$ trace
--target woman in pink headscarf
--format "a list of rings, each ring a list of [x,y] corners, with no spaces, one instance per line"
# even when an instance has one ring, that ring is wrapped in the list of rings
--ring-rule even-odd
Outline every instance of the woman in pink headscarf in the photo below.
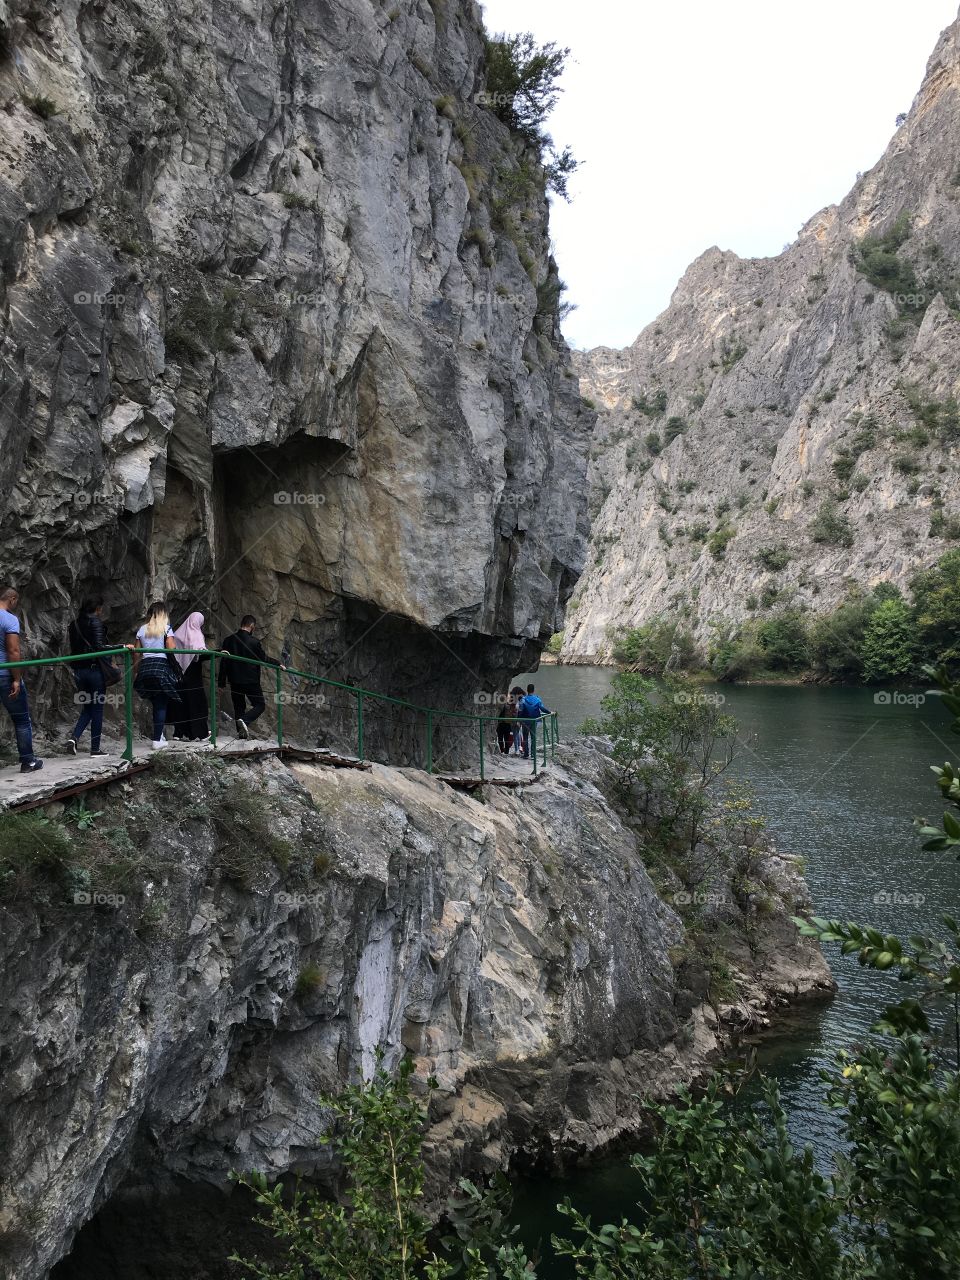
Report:
[[[182,672],[179,687],[180,700],[171,718],[174,737],[195,741],[203,741],[210,737],[207,699],[204,684],[204,665],[209,659],[209,655],[176,654],[175,660]],[[177,649],[190,649],[201,650],[209,648],[203,629],[204,617],[200,612],[192,612],[173,634]]]

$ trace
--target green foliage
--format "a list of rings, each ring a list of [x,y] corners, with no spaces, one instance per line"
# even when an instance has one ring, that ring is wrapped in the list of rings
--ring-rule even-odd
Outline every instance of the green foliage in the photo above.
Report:
[[[285,208],[292,210],[305,210],[312,207],[312,202],[306,197],[300,193],[289,191],[282,192],[282,201]]]
[[[917,642],[912,610],[902,598],[889,598],[879,603],[872,612],[866,627],[862,642],[863,678],[868,682],[904,678],[914,673],[917,659]]]
[[[563,645],[564,635],[563,631],[552,634],[546,646],[546,651],[553,655],[558,655],[561,651]]]
[[[54,100],[42,95],[28,95],[23,98],[25,103],[35,115],[45,120],[50,119],[59,114],[59,109]]]
[[[762,654],[765,666],[772,670],[797,671],[807,667],[809,660],[809,650],[806,624],[802,614],[795,610],[784,610],[776,616],[759,624],[756,631],[757,643]]]
[[[538,46],[532,32],[513,34],[500,34],[485,40],[487,83],[486,102],[498,117],[540,155],[548,188],[566,199],[568,192],[568,180],[578,166],[569,148],[558,152],[544,126],[555,105],[561,91],[559,84],[570,51],[551,43]]]
[[[603,734],[611,738],[613,758],[619,769],[621,786],[636,802],[640,815],[645,821],[656,815],[651,830],[663,846],[679,852],[692,852],[700,838],[708,809],[710,789],[734,759],[736,721],[721,711],[719,701],[674,676],[666,677],[659,686],[637,673],[619,673],[613,680],[610,693],[601,701],[602,718],[585,722],[584,731]]]
[[[825,499],[810,525],[810,533],[814,542],[826,545],[848,547],[853,545],[854,539],[852,527],[847,519],[838,512],[835,502],[830,499]]]
[[[651,431],[644,437],[644,443],[648,451],[655,456],[661,452],[662,446],[661,436],[655,431]]]
[[[691,633],[679,622],[658,616],[638,628],[619,628],[613,635],[612,656],[615,661],[641,674],[659,675],[668,670],[682,671],[691,669],[696,665],[698,652]]]
[[[253,1173],[236,1179],[253,1193],[260,1212],[256,1220],[271,1231],[282,1253],[278,1266],[233,1255],[230,1259],[259,1280],[445,1280],[459,1275],[464,1280],[520,1280],[524,1275],[536,1280],[521,1249],[512,1242],[514,1231],[504,1226],[504,1190],[501,1184],[485,1194],[465,1180],[460,1184],[462,1193],[448,1208],[453,1233],[441,1241],[431,1242],[431,1225],[424,1211],[423,1112],[412,1091],[413,1063],[406,1058],[394,1078],[386,1074],[380,1060],[372,1080],[349,1087],[341,1095],[320,1099],[334,1113],[335,1132],[319,1141],[334,1143],[342,1166],[345,1188],[341,1200],[326,1200],[318,1191],[295,1188],[289,1195],[280,1183],[271,1187],[263,1174]]]
[[[245,889],[251,888],[259,872],[271,864],[286,868],[293,857],[294,849],[291,843],[276,833],[275,820],[268,797],[235,779],[226,785],[219,797],[215,818],[218,846],[218,862],[225,875]]]
[[[202,290],[198,290],[188,298],[167,328],[164,338],[167,354],[174,359],[199,359],[209,352],[216,353],[233,350],[236,345],[236,334],[242,310],[238,291],[227,288],[219,298],[210,299]]]
[[[897,254],[911,233],[911,216],[904,211],[899,216],[889,231],[881,236],[868,235],[861,240],[854,253],[854,261],[857,269],[876,287],[898,296],[899,304],[904,311],[923,311],[923,303],[909,300],[923,297],[912,265]]]
[[[646,392],[633,396],[632,400],[633,408],[650,418],[661,416],[665,413],[668,401],[667,392],[660,387],[648,398]]]
[[[901,384],[901,389],[918,423],[944,444],[953,444],[960,438],[960,405],[955,397],[951,397],[944,401],[926,400],[918,387],[908,384]]]
[[[64,874],[72,858],[72,843],[68,832],[62,824],[46,817],[35,809],[25,812],[0,812],[0,899],[18,897],[31,891],[40,883]]]
[[[736,536],[736,528],[731,524],[723,522],[708,537],[706,545],[713,558],[717,560],[724,558],[728,544]]]
[[[323,988],[323,973],[318,967],[312,964],[308,964],[302,969],[297,978],[294,990],[295,995],[299,1000]]]
[[[867,597],[855,596],[841,604],[832,613],[820,616],[811,624],[809,642],[811,666],[818,674],[840,680],[861,679],[863,671],[862,649],[864,637],[873,606]]]
[[[672,416],[667,419],[664,434],[664,443],[667,445],[678,436],[682,434],[687,430],[688,424],[684,418],[677,416]]]
[[[747,348],[744,342],[738,338],[724,338],[721,344],[720,353],[720,365],[725,373],[729,372],[747,353]]]
[[[915,576],[911,584],[915,610],[918,637],[924,656],[936,664],[960,662],[960,550],[954,550],[946,553],[934,567]]]
[[[760,548],[753,559],[761,567],[770,572],[778,572],[784,569],[792,558],[788,548],[781,544],[780,545]]]

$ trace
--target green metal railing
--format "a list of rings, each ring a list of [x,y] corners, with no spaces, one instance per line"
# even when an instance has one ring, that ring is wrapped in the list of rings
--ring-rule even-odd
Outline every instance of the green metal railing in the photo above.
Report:
[[[485,781],[486,724],[497,725],[499,717],[424,707],[411,702],[307,672],[230,653],[229,660],[272,670],[275,674],[274,702],[276,709],[278,747],[284,747],[284,705],[283,676],[288,676],[344,692],[355,699],[357,759],[365,760],[365,701],[370,699],[422,715],[426,718],[425,762],[427,772],[434,773],[434,737],[435,717],[476,722],[478,727],[480,778]],[[141,660],[146,653],[161,653],[153,650],[135,650],[122,647],[81,654],[0,663],[0,670],[62,665],[102,658],[121,659],[124,696],[125,759],[132,762],[134,755],[133,685],[135,660]],[[510,717],[510,724],[524,724],[530,732],[530,756],[533,777],[548,763],[548,752],[554,760],[559,739],[558,714],[553,712],[538,718]],[[191,655],[210,659],[208,698],[212,745],[217,746],[218,726],[218,681],[217,660],[226,656],[222,650],[164,649],[163,655]]]

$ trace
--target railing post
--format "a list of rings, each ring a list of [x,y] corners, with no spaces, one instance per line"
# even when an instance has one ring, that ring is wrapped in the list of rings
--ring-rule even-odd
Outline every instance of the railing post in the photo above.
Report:
[[[433,772],[433,714],[432,710],[427,710],[426,715],[427,748],[426,759],[426,766],[428,774]]]
[[[484,723],[483,717],[478,717],[479,738],[480,760],[480,778],[481,782],[485,781],[485,758]]]
[[[537,754],[537,735],[536,731],[538,722],[535,720],[528,722],[531,738],[531,748],[532,768],[533,776],[536,777],[538,771]]]
[[[555,712],[550,716],[551,734],[551,759],[554,763],[556,759],[557,731]]]
[[[283,704],[282,671],[280,667],[277,667],[275,675],[277,715],[277,735],[278,747],[282,749],[283,743]]]
[[[218,706],[217,665],[218,658],[215,654],[210,661],[209,691],[210,739],[212,747],[217,747],[218,721]]]
[[[124,649],[124,701],[125,735],[126,740],[123,758],[132,763],[134,756],[133,709],[133,652],[129,649]]]
[[[547,764],[547,731],[546,716],[543,721],[541,721],[543,728],[542,738],[543,762],[545,768]]]
[[[356,695],[357,701],[357,755],[359,760],[363,761],[364,757],[364,727],[363,704],[363,694],[359,691]]]

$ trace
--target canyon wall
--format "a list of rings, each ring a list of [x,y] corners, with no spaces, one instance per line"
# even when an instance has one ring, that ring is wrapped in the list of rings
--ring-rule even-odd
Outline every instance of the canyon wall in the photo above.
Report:
[[[4,0],[0,7],[0,487],[0,574],[20,586],[29,655],[61,651],[66,623],[85,591],[105,588],[112,638],[129,639],[149,599],[166,597],[176,620],[197,607],[217,640],[247,611],[259,615],[267,649],[308,669],[450,707],[536,661],[542,641],[555,630],[585,554],[585,456],[592,415],[582,407],[558,323],[543,173],[536,158],[484,104],[481,11],[469,0],[319,3],[305,0]]]
[[[434,1192],[442,1199],[456,1178],[517,1165],[565,1166],[643,1130],[638,1094],[667,1095],[715,1061],[731,1029],[760,1028],[773,1008],[832,987],[820,949],[799,938],[789,916],[807,905],[806,890],[796,864],[764,843],[755,850],[747,886],[711,884],[706,906],[645,870],[652,856],[617,805],[610,757],[583,744],[559,749],[557,763],[539,784],[469,798],[421,772],[375,766],[369,772],[267,762],[228,765],[208,757],[166,758],[157,774],[98,793],[98,816],[59,863],[44,857],[54,831],[25,829],[16,872],[0,884],[0,1268],[12,1280],[42,1280],[85,1223],[108,1203],[118,1218],[89,1245],[96,1264],[70,1274],[191,1280],[217,1271],[234,1244],[216,1224],[226,1204],[203,1200],[204,1188],[224,1192],[231,1169],[330,1178],[332,1151],[318,1141],[330,1119],[320,1097],[372,1069],[379,1046],[391,1068],[404,1050],[414,1055],[419,1077],[435,1074],[426,1147]],[[172,1189],[192,1186],[179,1228],[147,1240],[136,1223]],[[718,995],[710,969],[722,960],[725,984]],[[202,1257],[189,1258],[188,1240],[201,1240]]]

